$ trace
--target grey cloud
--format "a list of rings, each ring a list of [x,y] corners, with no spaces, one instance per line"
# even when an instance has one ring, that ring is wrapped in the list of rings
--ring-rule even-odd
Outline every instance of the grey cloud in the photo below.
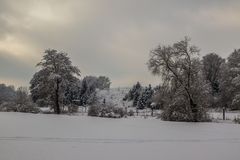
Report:
[[[35,66],[30,66],[25,63],[26,62],[21,61],[13,56],[9,55],[9,53],[4,54],[4,53],[0,51],[0,77],[6,79],[12,79],[16,81],[26,82],[25,83],[21,85],[27,86],[30,80],[30,78],[34,72]],[[8,83],[7,81],[6,83]]]
[[[163,1],[157,0],[94,0],[69,0],[71,1],[57,0],[41,1],[42,5],[49,7],[52,12],[53,19],[43,19],[29,15],[29,10],[37,6],[34,1],[7,1],[0,1],[0,23],[1,27],[0,32],[1,36],[0,41],[4,41],[7,35],[11,35],[30,47],[35,48],[36,52],[32,53],[40,56],[44,49],[49,48],[54,48],[68,52],[72,58],[73,62],[79,67],[84,75],[88,75],[92,74],[97,75],[105,74],[111,78],[114,86],[122,86],[131,84],[138,79],[146,84],[149,83],[158,83],[157,78],[150,75],[146,67],[149,51],[159,44],[167,44],[180,40],[186,35],[192,37],[192,42],[201,48],[201,56],[210,52],[215,52],[221,54],[224,58],[235,48],[239,48],[240,36],[240,32],[238,22],[235,18],[240,16],[240,2],[236,0],[227,1],[223,0],[214,0],[210,1],[206,0],[199,1],[183,0],[168,0]],[[26,79],[31,78],[31,74],[17,75]],[[5,63],[4,66],[11,65]],[[34,70],[34,68],[29,68],[29,70]],[[42,15],[47,14],[43,11]],[[228,15],[227,12],[233,12]],[[223,22],[219,22],[219,18]],[[228,25],[224,25],[225,21]]]

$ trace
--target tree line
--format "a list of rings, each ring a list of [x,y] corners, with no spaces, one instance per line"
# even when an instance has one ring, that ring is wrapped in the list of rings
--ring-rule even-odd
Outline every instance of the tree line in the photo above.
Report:
[[[234,51],[225,59],[214,53],[207,54],[201,59],[199,55],[200,49],[194,45],[191,44],[190,38],[186,37],[184,39],[171,45],[160,45],[151,51],[148,63],[148,67],[152,74],[160,76],[162,82],[160,87],[159,100],[161,103],[163,110],[161,118],[165,120],[184,121],[191,121],[195,122],[208,120],[207,109],[210,108],[227,108],[232,110],[240,108],[240,49]]]
[[[152,89],[151,86],[144,88],[138,81],[130,90],[123,100],[128,101],[132,101],[133,106],[138,110],[147,108],[156,109],[161,109],[162,111],[160,116],[163,120],[178,121],[190,121],[194,122],[205,121],[209,121],[210,119],[207,113],[208,109],[213,108],[218,108],[233,110],[240,110],[240,49],[236,49],[225,59],[214,53],[210,53],[200,58],[200,49],[196,46],[191,44],[190,38],[186,37],[184,39],[171,45],[160,45],[151,51],[150,52],[150,57],[147,64],[149,69],[153,75],[161,76],[161,84]]]
[[[47,49],[44,53],[42,60],[36,65],[40,70],[34,74],[30,82],[30,95],[27,88],[21,88],[16,91],[15,92],[14,87],[3,85],[5,84],[0,85],[0,106],[5,102],[4,104],[8,106],[8,107],[0,107],[0,111],[10,110],[11,112],[10,106],[17,106],[6,102],[11,102],[15,99],[18,94],[19,90],[25,93],[25,97],[28,97],[29,101],[33,105],[40,107],[49,107],[53,109],[54,113],[59,114],[65,112],[77,112],[78,107],[79,105],[84,106],[93,104],[96,100],[96,90],[109,89],[111,83],[109,78],[105,76],[101,76],[97,77],[93,76],[87,76],[80,80],[80,71],[77,66],[73,66],[71,61],[67,53],[58,51],[54,49]],[[3,87],[2,92],[1,89],[2,85]]]
[[[215,53],[210,53],[200,58],[200,49],[191,43],[190,38],[186,37],[184,39],[171,45],[159,45],[154,49],[150,51],[149,58],[147,65],[149,70],[152,74],[160,77],[160,85],[153,87],[151,85],[144,87],[138,82],[132,87],[123,100],[126,101],[133,101],[132,106],[138,109],[143,109],[147,108],[156,109],[163,109],[160,117],[164,120],[179,121],[191,121],[196,122],[210,120],[206,111],[210,108],[225,108],[233,110],[240,110],[240,49],[235,50],[225,59]],[[0,85],[0,109],[3,110],[12,106],[19,106],[12,110],[18,111],[25,106],[33,106],[34,110],[37,110],[35,106],[41,107],[46,106],[51,107],[56,114],[67,112],[74,112],[79,105],[84,106],[91,105],[97,108],[104,105],[106,106],[105,102],[98,102],[96,96],[96,90],[109,89],[111,84],[110,79],[105,76],[87,76],[81,79],[81,74],[79,68],[73,65],[67,53],[58,51],[54,49],[49,49],[44,52],[43,59],[36,65],[39,69],[33,76],[30,82],[29,94],[27,89],[22,87],[16,90],[12,86]],[[5,102],[15,102],[10,105]],[[117,109],[111,108],[110,112]],[[96,113],[94,110],[92,113]]]

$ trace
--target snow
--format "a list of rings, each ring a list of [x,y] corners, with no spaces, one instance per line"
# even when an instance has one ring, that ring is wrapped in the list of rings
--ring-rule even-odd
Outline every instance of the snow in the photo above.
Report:
[[[240,149],[240,125],[236,124],[218,123],[194,123],[172,122],[164,122],[158,119],[145,119],[137,117],[135,118],[111,119],[99,118],[95,117],[59,115],[41,114],[7,113],[0,113],[0,160],[77,160],[81,159],[86,160],[93,160],[97,159],[102,160],[151,160],[153,159],[174,160],[178,159],[183,160],[238,160],[240,156],[239,147]]]
[[[238,111],[227,111],[225,114],[225,119],[228,120],[233,121],[234,119],[239,117],[240,116],[240,112]],[[223,118],[223,113],[222,112],[210,111],[209,113],[211,117],[212,117],[217,120],[222,120]]]

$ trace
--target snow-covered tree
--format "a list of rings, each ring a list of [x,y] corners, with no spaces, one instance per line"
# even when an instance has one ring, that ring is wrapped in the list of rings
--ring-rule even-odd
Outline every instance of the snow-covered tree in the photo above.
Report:
[[[99,88],[101,90],[105,89],[109,89],[111,84],[110,79],[108,77],[104,76],[99,76],[97,79],[97,88]]]
[[[34,104],[30,98],[28,88],[26,87],[19,87],[16,91],[16,97],[14,101],[14,104],[12,104],[16,107],[16,111],[20,112],[33,113],[39,113],[40,111],[40,109],[35,105],[37,104]]]
[[[236,50],[234,50],[234,52],[230,54],[227,60],[227,64],[222,67],[222,74],[220,86],[221,97],[220,98],[222,105],[222,107],[227,107],[233,109],[240,109],[240,85],[240,49]]]
[[[83,78],[81,86],[80,95],[80,105],[84,105],[83,106],[92,104],[96,102],[97,100],[96,93],[96,89],[102,90],[105,89],[109,89],[111,83],[109,78],[104,76],[94,77],[96,76],[87,76]]]
[[[67,53],[61,52],[56,51],[58,50],[53,49],[49,49],[45,51],[45,54],[42,59],[36,66],[41,68],[40,69],[37,73],[35,73],[30,83],[31,84],[30,89],[32,97],[34,102],[38,102],[39,103],[43,102],[43,104],[51,105],[53,108],[55,113],[60,114],[61,112],[61,107],[62,103],[64,100],[64,94],[67,87],[67,86],[75,81],[77,76],[80,76],[80,72],[78,68],[72,65],[72,63]]]
[[[91,76],[86,76],[82,81],[82,83],[80,93],[80,105],[86,106],[85,105],[93,104],[96,100],[96,95],[97,81],[97,77]]]
[[[82,82],[80,80],[76,79],[73,82],[66,86],[65,92],[64,95],[64,105],[70,105],[74,104],[75,105],[79,105],[79,103],[81,95],[80,92],[81,94],[81,88]]]
[[[26,104],[30,102],[29,95],[27,87],[19,87],[16,92],[16,94],[15,103],[19,105],[19,107],[21,107]]]
[[[16,94],[15,90],[13,86],[7,86],[4,84],[0,84],[0,104],[2,104],[4,102],[9,102],[14,100],[16,96]]]
[[[139,97],[138,104],[139,105],[137,105],[139,109],[150,108],[151,106],[152,101],[152,97],[154,92],[150,84],[147,88],[146,86],[145,88]]]
[[[6,99],[3,99],[5,100],[1,103],[0,104],[0,111],[13,112],[20,112],[35,113],[39,113],[40,111],[38,107],[33,103],[32,102],[29,96],[28,90],[27,87],[20,87],[15,91],[13,86],[8,87],[4,85],[0,85],[0,95],[3,94],[4,94],[5,98],[6,96],[10,96]],[[3,89],[4,88],[6,89]],[[1,92],[2,91],[4,92]]]
[[[201,64],[198,57],[199,49],[195,46],[190,44],[190,39],[185,36],[185,39],[170,46],[158,46],[157,48],[150,52],[150,58],[148,64],[150,71],[155,75],[159,75],[162,77],[162,81],[166,83],[170,89],[172,94],[170,95],[172,96],[166,108],[163,113],[167,113],[164,119],[170,120],[193,121],[203,121],[206,117],[206,113],[204,109],[202,109],[206,106],[201,104],[199,97],[203,97],[205,89],[201,89],[206,86],[202,82],[203,80],[200,75],[201,69]]]
[[[222,67],[225,63],[225,59],[222,58],[218,55],[214,53],[210,53],[203,57],[202,61],[203,69],[203,74],[204,78],[206,81],[211,87],[211,93],[209,98],[210,102],[210,107],[219,107],[220,105],[220,88],[221,70]]]
[[[226,61],[218,55],[214,53],[211,53],[204,56],[202,61],[203,63],[203,73],[206,80],[210,83],[212,89],[212,93],[213,97],[215,95],[219,92],[219,80],[221,75],[220,73],[221,65]]]
[[[162,109],[169,103],[169,99],[170,95],[169,95],[170,93],[168,85],[167,87],[164,83],[160,85],[159,85],[154,88],[154,92],[153,95],[152,100],[154,104],[154,108],[157,109]]]
[[[140,96],[142,91],[142,87],[140,83],[138,81],[126,95],[123,100],[128,101],[133,101],[133,106],[137,106],[138,102]]]

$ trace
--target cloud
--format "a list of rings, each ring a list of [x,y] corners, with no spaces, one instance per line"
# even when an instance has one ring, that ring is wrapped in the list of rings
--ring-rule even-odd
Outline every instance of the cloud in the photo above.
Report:
[[[18,86],[21,85],[27,86],[29,81],[30,81],[30,78],[34,72],[34,65],[30,65],[25,63],[25,62],[20,60],[16,57],[15,56],[5,52],[1,52],[0,50],[0,76],[1,74],[0,83],[2,83],[11,84],[11,83],[16,85]]]
[[[4,71],[0,69],[2,79],[11,79],[19,85],[28,85],[28,81],[36,69],[34,66],[41,58],[44,49],[50,48],[54,48],[68,52],[75,65],[79,66],[83,75],[104,75],[109,76],[112,80],[113,87],[122,86],[128,86],[137,81],[141,81],[145,84],[151,83],[156,84],[160,83],[160,78],[151,76],[146,65],[148,58],[149,51],[154,48],[159,44],[170,44],[180,40],[186,35],[192,37],[192,42],[201,48],[201,56],[211,52],[216,52],[225,58],[234,48],[239,48],[240,40],[239,20],[240,12],[240,2],[236,0],[227,1],[221,0],[204,1],[176,0],[169,1],[163,0],[120,0],[71,0],[67,1],[63,0],[48,0],[38,1],[24,0],[20,1],[16,0],[2,0],[0,3],[0,45],[1,67],[5,67]],[[20,70],[24,72],[14,71],[14,65]],[[7,68],[12,68],[12,70],[6,70]]]

